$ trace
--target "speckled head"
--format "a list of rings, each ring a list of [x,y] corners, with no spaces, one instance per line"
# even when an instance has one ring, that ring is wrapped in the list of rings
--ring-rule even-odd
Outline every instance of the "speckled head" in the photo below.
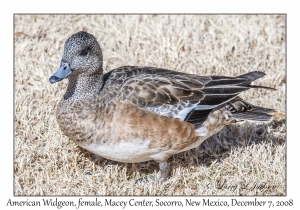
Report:
[[[97,41],[95,37],[87,32],[82,31],[72,35],[66,42],[64,48],[64,52],[60,67],[57,71],[49,80],[52,83],[58,82],[67,77],[72,75],[85,74],[89,74],[102,73],[102,65],[103,61],[102,52],[100,46]]]

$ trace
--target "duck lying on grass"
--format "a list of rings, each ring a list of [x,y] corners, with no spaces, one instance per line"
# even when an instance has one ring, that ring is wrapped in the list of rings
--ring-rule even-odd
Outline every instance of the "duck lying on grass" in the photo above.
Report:
[[[71,36],[66,42],[60,67],[56,73],[49,79],[51,83],[59,82],[65,78],[69,79],[67,91],[59,103],[56,115],[58,123],[63,133],[80,146],[95,154],[114,161],[133,163],[155,160],[159,165],[162,180],[166,181],[168,173],[168,165],[167,160],[173,155],[197,147],[205,140],[220,130],[226,125],[242,120],[269,121],[272,117],[274,110],[252,105],[240,98],[238,94],[253,87],[272,89],[267,87],[259,86],[252,86],[251,82],[264,76],[263,72],[256,71],[247,73],[236,77],[214,76],[201,76],[153,67],[123,66],[104,74],[102,66],[103,60],[101,48],[94,36],[86,32],[81,31]]]

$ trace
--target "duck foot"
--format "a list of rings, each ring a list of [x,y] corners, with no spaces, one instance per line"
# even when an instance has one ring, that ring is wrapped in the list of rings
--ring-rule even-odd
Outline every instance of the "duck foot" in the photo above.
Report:
[[[159,182],[158,181],[155,177],[156,176],[151,175],[147,175],[149,176],[146,176],[139,178],[135,180],[135,184],[138,184],[148,182],[151,180],[155,182]]]

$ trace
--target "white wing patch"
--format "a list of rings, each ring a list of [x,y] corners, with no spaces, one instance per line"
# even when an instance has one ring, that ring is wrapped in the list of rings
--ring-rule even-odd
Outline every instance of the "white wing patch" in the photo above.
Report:
[[[208,135],[208,131],[206,127],[204,126],[201,127],[195,130],[196,134],[197,132],[199,136],[203,136],[203,137]]]
[[[169,105],[165,104],[158,107],[143,107],[146,109],[152,112],[156,113],[160,115],[166,116],[170,118],[180,118],[183,122],[185,118],[190,111],[197,107],[198,103],[190,103],[189,101],[185,102],[181,101],[174,105]]]

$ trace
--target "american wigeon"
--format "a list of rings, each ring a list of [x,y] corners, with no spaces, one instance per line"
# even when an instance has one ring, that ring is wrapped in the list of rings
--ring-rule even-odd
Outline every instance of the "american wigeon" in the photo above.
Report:
[[[63,133],[80,146],[91,152],[108,159],[122,162],[133,163],[155,160],[159,163],[162,180],[166,180],[168,172],[168,158],[175,154],[197,147],[205,140],[222,129],[225,125],[242,120],[269,121],[272,117],[274,110],[252,105],[240,98],[238,94],[251,88],[267,88],[260,86],[252,86],[251,82],[265,75],[263,72],[251,72],[236,77],[216,76],[202,76],[178,72],[166,69],[151,67],[125,66],[117,68],[103,75],[102,64],[103,60],[101,48],[94,36],[86,32],[81,31],[71,36],[66,42],[60,68],[49,80],[53,83],[69,78],[67,91],[59,103],[56,115],[58,123]]]

